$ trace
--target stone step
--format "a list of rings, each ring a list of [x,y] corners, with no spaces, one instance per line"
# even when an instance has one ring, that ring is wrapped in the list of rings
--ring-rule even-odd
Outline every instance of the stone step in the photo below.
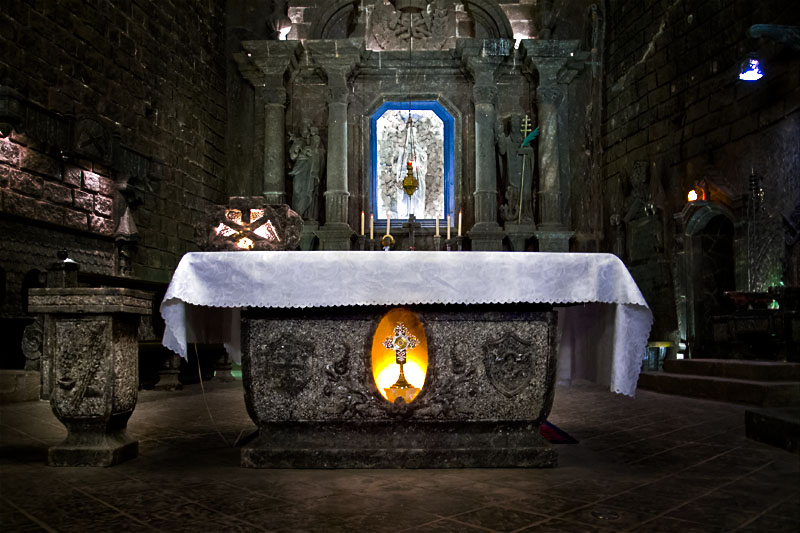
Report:
[[[800,363],[753,360],[704,359],[694,358],[681,360],[668,360],[664,362],[664,371],[669,373],[678,374],[701,375],[705,376],[760,381],[800,381]]]
[[[774,407],[800,405],[800,381],[767,381],[749,380],[664,372],[647,372],[640,375],[638,383],[638,388],[657,392],[734,403],[747,404],[762,407]]]
[[[751,439],[784,449],[800,455],[800,407],[791,407],[789,408],[747,409],[745,413],[745,422],[746,436]]]

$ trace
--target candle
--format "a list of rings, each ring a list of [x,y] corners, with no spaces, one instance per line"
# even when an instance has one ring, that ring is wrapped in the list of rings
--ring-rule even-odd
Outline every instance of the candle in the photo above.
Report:
[[[373,234],[374,228],[374,215],[375,214],[371,213],[370,218],[370,240],[373,240],[374,238],[374,232]]]
[[[460,237],[461,237],[462,233],[462,213],[463,212],[459,211],[458,218],[458,231],[457,236]]]
[[[450,240],[451,236],[451,229],[450,231],[451,225],[451,219],[450,215],[447,215],[447,240]]]
[[[438,214],[436,215],[435,226],[435,236],[438,237],[440,236],[440,232],[439,219]]]
[[[361,212],[360,225],[360,235],[364,236],[365,232],[365,215],[364,211]]]
[[[386,226],[386,235],[390,235],[391,220],[389,211],[388,213],[387,211],[387,218],[386,216],[387,221]]]

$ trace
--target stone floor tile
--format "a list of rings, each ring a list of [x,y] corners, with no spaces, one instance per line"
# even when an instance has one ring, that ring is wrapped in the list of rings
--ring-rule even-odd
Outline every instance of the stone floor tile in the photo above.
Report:
[[[520,532],[529,533],[607,533],[609,529],[602,529],[588,525],[559,519],[554,519],[520,530]]]
[[[701,524],[679,520],[673,518],[659,517],[627,530],[630,532],[641,533],[727,533],[731,530],[712,526],[708,524]]]
[[[504,532],[517,530],[548,519],[546,515],[532,513],[496,506],[487,506],[453,517],[457,520],[471,525]]]
[[[548,493],[539,493],[530,495],[524,498],[502,502],[498,502],[496,505],[503,507],[546,516],[553,516],[562,514],[590,504],[573,499],[556,497]]]
[[[441,519],[404,530],[403,533],[477,533],[491,531],[491,530],[470,525],[450,519]]]
[[[572,522],[582,523],[600,529],[618,531],[625,530],[634,527],[655,517],[656,516],[641,510],[628,507],[624,508],[620,507],[614,507],[603,504],[592,504],[564,514],[559,518]]]
[[[800,519],[774,515],[770,512],[757,518],[737,531],[745,533],[795,533],[800,530]]]
[[[744,524],[758,515],[755,511],[748,509],[748,510],[728,508],[723,509],[716,507],[712,504],[703,503],[699,501],[690,502],[676,509],[669,511],[665,516],[709,527],[714,527],[725,530],[731,531]]]

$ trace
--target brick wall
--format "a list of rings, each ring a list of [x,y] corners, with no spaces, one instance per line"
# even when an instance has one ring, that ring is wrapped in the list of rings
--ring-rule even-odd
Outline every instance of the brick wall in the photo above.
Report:
[[[635,0],[610,0],[608,13],[605,94],[602,144],[607,213],[624,213],[626,200],[630,200],[630,177],[637,161],[649,166],[647,189],[658,213],[664,250],[650,245],[641,261],[668,265],[675,257],[672,216],[685,206],[688,191],[700,180],[709,179],[732,204],[747,191],[747,178],[753,168],[764,179],[767,230],[759,240],[771,242],[755,272],[762,286],[776,282],[783,248],[780,215],[796,203],[800,194],[800,152],[797,139],[800,132],[800,54],[774,41],[750,39],[745,32],[755,23],[800,24],[800,14],[793,2],[770,0],[755,3],[742,0],[662,0],[646,2]],[[639,282],[645,296],[656,312],[656,324],[669,319],[672,284],[668,267],[663,274]],[[756,84],[737,80],[739,64],[750,50],[758,51],[768,74]],[[611,250],[613,233],[606,218],[605,224]]]
[[[19,92],[24,102],[57,131],[38,131],[28,112],[15,132],[0,142],[0,216],[39,222],[52,228],[83,233],[108,242],[114,229],[112,213],[115,185],[123,173],[134,174],[118,156],[124,152],[160,168],[155,186],[151,170],[142,186],[141,204],[132,210],[141,237],[133,256],[135,276],[153,280],[168,280],[182,253],[195,248],[194,224],[202,219],[209,203],[225,201],[224,155],[225,100],[224,1],[97,0],[90,2],[6,0],[0,13],[0,84]],[[75,148],[74,122],[86,116],[101,126],[114,153],[63,156]],[[58,243],[40,243],[53,248]]]

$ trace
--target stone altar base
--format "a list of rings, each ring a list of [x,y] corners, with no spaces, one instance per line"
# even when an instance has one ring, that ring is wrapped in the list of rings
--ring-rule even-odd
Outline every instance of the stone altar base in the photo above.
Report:
[[[539,434],[539,424],[546,419],[552,405],[557,353],[555,313],[548,307],[518,306],[451,305],[413,307],[427,339],[428,368],[421,392],[411,403],[387,401],[378,391],[372,371],[373,339],[381,319],[392,308],[362,307],[295,310],[249,309],[242,314],[243,375],[247,410],[259,429],[259,436],[241,450],[241,466],[262,468],[400,468],[497,467],[554,467],[558,455]]]

